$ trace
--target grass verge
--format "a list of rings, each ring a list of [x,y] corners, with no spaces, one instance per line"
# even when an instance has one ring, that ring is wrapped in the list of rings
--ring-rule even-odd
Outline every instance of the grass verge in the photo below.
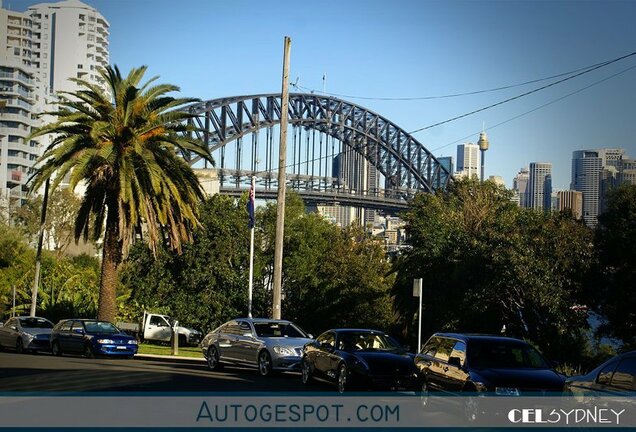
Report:
[[[164,355],[168,356],[172,355],[172,351],[171,346],[146,343],[140,343],[138,353],[141,354]],[[179,356],[198,358],[203,358],[203,355],[199,347],[179,347]]]

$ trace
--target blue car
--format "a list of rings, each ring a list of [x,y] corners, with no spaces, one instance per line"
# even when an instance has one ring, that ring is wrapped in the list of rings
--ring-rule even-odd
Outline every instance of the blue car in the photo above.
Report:
[[[59,356],[65,353],[79,354],[90,359],[96,356],[114,356],[131,358],[137,353],[138,344],[135,338],[122,332],[110,322],[91,319],[70,319],[60,321],[53,329],[50,336],[51,350],[53,354]]]

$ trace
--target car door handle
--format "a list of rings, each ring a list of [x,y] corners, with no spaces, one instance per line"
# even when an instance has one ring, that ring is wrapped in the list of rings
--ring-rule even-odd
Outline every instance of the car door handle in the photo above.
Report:
[[[443,369],[444,372],[446,372],[450,369],[449,368],[448,366],[444,366]]]

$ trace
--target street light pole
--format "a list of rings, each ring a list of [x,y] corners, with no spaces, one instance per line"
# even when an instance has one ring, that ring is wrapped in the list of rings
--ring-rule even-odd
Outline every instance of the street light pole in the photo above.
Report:
[[[50,181],[48,178],[45,183],[45,187],[41,213],[40,227],[39,231],[38,246],[36,254],[35,276],[32,291],[32,295],[30,312],[30,316],[35,318],[36,311],[37,297],[39,285],[41,262],[41,258],[43,243],[43,239],[48,199]]]

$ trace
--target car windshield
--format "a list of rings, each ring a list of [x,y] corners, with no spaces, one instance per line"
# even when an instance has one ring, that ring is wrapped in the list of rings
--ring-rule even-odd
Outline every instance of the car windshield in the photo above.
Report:
[[[112,334],[119,333],[119,329],[112,324],[108,322],[100,321],[85,321],[84,323],[87,333],[104,334]]]
[[[308,337],[306,333],[293,324],[289,323],[273,322],[254,322],[254,326],[257,336],[262,337],[283,337],[306,338]]]
[[[510,341],[478,340],[480,341],[470,341],[468,348],[468,360],[471,367],[483,369],[484,368],[531,368],[542,369],[549,368],[549,366],[540,354],[533,348],[529,345],[522,342]]]
[[[349,351],[402,351],[404,350],[394,339],[387,335],[375,332],[346,332],[339,335],[338,349]]]
[[[53,324],[46,319],[38,318],[20,318],[19,321],[22,328],[32,328],[49,329],[53,329]]]

